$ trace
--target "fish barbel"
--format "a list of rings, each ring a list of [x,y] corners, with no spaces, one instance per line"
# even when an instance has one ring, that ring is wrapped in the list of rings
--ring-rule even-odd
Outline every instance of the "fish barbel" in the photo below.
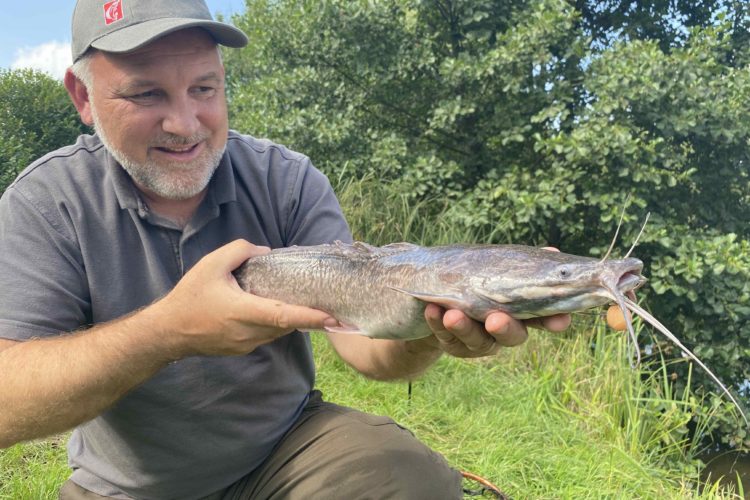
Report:
[[[408,243],[398,243],[377,247],[360,242],[349,244],[337,242],[314,246],[280,248],[249,259],[233,273],[243,290],[264,297],[322,310],[336,318],[342,326],[326,329],[332,332],[361,334],[374,338],[412,340],[433,334],[424,319],[424,310],[428,302],[463,311],[468,317],[483,322],[491,312],[502,311],[519,320],[580,311],[614,302],[621,308],[631,340],[637,340],[627,310],[634,312],[664,335],[705,371],[735,405],[747,423],[743,409],[719,378],[655,318],[624,294],[643,285],[647,281],[641,274],[643,263],[638,258],[597,259],[521,245],[455,245],[424,247]]]

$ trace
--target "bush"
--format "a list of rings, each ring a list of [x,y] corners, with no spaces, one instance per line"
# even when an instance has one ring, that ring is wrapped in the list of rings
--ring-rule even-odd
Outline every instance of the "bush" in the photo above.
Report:
[[[657,312],[663,323],[675,333],[725,382],[734,381],[735,390],[740,388],[741,400],[749,401],[747,382],[750,378],[750,258],[750,240],[738,238],[736,234],[722,234],[714,230],[706,230],[699,233],[676,227],[669,231],[662,229],[647,245],[655,256],[652,260],[650,282],[653,293],[648,300],[652,309]],[[731,446],[750,448],[750,438],[743,423],[725,416],[714,421],[723,442]],[[688,382],[687,365],[674,365],[673,378],[681,388]],[[720,400],[714,396],[711,405],[729,405],[725,398]],[[717,392],[708,381],[707,389]],[[666,350],[677,351],[667,345]]]
[[[87,127],[81,123],[62,83],[42,72],[30,70],[0,70],[0,127],[3,131],[0,141],[0,195],[20,172],[33,161],[39,157],[62,146],[73,143],[78,135],[86,131]]]

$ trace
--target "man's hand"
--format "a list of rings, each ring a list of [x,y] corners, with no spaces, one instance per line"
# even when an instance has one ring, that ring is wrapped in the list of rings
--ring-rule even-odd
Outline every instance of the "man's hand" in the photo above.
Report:
[[[502,347],[509,347],[519,345],[528,338],[527,327],[541,328],[556,332],[565,330],[569,325],[571,321],[570,315],[566,314],[520,321],[502,312],[493,313],[488,316],[483,324],[470,318],[458,310],[446,310],[435,304],[428,304],[425,310],[425,318],[435,336],[424,338],[425,343],[431,341],[432,345],[453,356],[470,358],[493,355]]]
[[[165,335],[173,335],[176,351],[180,357],[199,354],[204,355],[237,355],[249,353],[258,347],[297,329],[322,329],[326,326],[337,326],[338,322],[328,314],[318,310],[288,304],[260,297],[244,292],[237,283],[231,272],[249,258],[267,253],[270,249],[253,245],[243,240],[236,240],[205,256],[187,273],[167,296],[150,307]]]

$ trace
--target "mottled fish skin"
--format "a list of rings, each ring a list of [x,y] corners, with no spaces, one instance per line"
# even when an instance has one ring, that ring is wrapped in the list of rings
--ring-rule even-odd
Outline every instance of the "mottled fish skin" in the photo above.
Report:
[[[642,262],[634,258],[604,261],[520,245],[456,245],[425,247],[404,243],[375,247],[359,242],[348,244],[337,242],[333,244],[275,249],[269,254],[248,259],[234,274],[245,291],[261,296],[326,311],[346,326],[342,330],[360,333],[373,338],[414,339],[432,334],[423,317],[427,301],[462,310],[472,318],[482,321],[493,311],[503,311],[518,319],[577,311],[605,304],[612,300],[604,285],[622,292],[635,289],[646,281],[640,274]]]

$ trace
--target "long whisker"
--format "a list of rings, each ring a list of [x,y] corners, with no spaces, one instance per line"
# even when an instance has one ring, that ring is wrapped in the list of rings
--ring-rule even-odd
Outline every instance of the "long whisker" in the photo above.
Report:
[[[681,343],[679,339],[654,317],[630,299],[624,297],[624,302],[630,310],[637,314],[664,335],[668,339],[676,345],[686,356],[700,366],[718,386],[731,401],[739,411],[746,424],[750,425],[750,422],[741,406],[728,389],[719,379],[700,359]]]
[[[616,229],[614,236],[607,251],[605,255],[599,263],[604,263],[611,253],[616,243],[617,238],[622,225],[623,220],[624,218],[625,212],[629,203],[630,195],[628,195],[622,210],[620,216]]]
[[[646,216],[643,224],[634,242],[629,250],[623,258],[624,259],[628,258],[631,254],[632,252],[635,248],[644,231],[647,224],[650,216],[650,212],[648,212]]]

